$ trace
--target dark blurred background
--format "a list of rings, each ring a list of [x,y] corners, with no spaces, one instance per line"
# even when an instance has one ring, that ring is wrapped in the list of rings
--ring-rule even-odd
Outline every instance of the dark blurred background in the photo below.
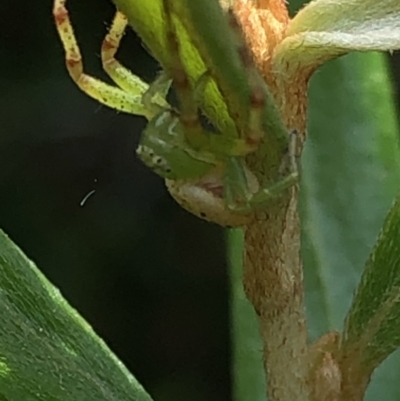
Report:
[[[230,400],[229,284],[225,256],[224,232],[216,226],[202,222],[176,206],[167,193],[161,180],[142,165],[135,157],[135,149],[146,120],[141,118],[117,113],[100,105],[83,94],[70,79],[64,65],[64,54],[53,23],[51,1],[1,0],[0,8],[0,225],[93,326],[157,401],[170,400]],[[68,1],[68,5],[84,57],[86,71],[104,80],[109,80],[101,68],[99,55],[101,42],[115,10],[109,0]],[[150,82],[156,74],[158,66],[145,51],[133,33],[129,32],[117,57],[138,75]],[[82,208],[79,203],[92,188],[97,191]],[[399,57],[390,59],[399,81]]]

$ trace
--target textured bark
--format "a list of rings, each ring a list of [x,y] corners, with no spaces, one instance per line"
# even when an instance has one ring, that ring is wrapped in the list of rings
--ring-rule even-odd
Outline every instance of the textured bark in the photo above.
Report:
[[[303,299],[302,271],[299,253],[300,249],[299,223],[297,209],[297,189],[293,189],[290,195],[282,199],[266,212],[258,215],[256,221],[245,229],[245,259],[244,284],[246,293],[258,313],[261,334],[264,344],[264,364],[267,377],[268,389],[268,399],[272,401],[309,400],[309,394],[307,386],[307,337]]]

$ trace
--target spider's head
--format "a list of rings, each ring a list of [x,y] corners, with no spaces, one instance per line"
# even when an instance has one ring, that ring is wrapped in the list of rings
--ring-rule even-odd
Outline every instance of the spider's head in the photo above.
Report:
[[[171,111],[168,110],[161,113],[150,121],[143,132],[139,145],[136,151],[138,156],[144,163],[157,174],[164,178],[172,180],[191,179],[204,175],[213,166],[208,162],[196,157],[196,153],[190,148],[185,139],[182,126],[177,116]]]
[[[252,213],[246,214],[233,211],[227,207],[223,191],[223,170],[217,167],[199,179],[187,180],[166,180],[167,187],[172,197],[185,209],[200,218],[220,225],[226,227],[238,227],[247,225],[252,219]]]

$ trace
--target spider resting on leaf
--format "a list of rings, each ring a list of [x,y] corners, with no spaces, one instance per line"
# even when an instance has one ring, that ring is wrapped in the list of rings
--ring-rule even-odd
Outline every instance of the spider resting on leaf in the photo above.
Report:
[[[113,86],[87,75],[83,70],[82,59],[66,7],[66,0],[54,0],[53,11],[57,29],[66,53],[66,64],[69,74],[82,91],[103,104],[120,111],[146,117],[148,124],[141,137],[137,152],[138,157],[156,173],[165,179],[169,192],[182,206],[199,217],[226,226],[242,226],[247,224],[251,218],[253,209],[261,206],[295,183],[297,179],[296,162],[291,162],[291,172],[274,184],[263,187],[246,165],[244,157],[257,149],[264,136],[262,115],[265,99],[257,86],[261,79],[248,53],[234,17],[230,12],[226,14],[233,31],[232,38],[242,62],[243,68],[248,75],[251,92],[248,102],[248,120],[241,136],[236,137],[224,132],[210,132],[202,127],[199,118],[199,101],[211,79],[208,69],[202,74],[195,85],[191,85],[182,60],[176,27],[172,15],[173,0],[162,0],[166,31],[165,35],[167,48],[170,55],[170,64],[152,84],[148,85],[119,63],[115,56],[127,25],[127,18],[117,11],[110,29],[103,42],[101,52],[102,66],[117,86]],[[179,111],[173,109],[165,99],[172,82],[179,102]]]

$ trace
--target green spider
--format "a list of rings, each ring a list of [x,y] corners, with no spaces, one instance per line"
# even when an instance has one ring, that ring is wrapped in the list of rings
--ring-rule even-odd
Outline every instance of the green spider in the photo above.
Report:
[[[225,133],[210,132],[203,128],[200,122],[198,112],[198,102],[210,80],[209,72],[205,71],[194,87],[191,86],[181,58],[175,26],[172,17],[170,0],[162,0],[163,8],[166,25],[166,41],[171,60],[170,70],[164,72],[149,86],[119,63],[115,57],[127,24],[127,18],[121,13],[117,11],[110,29],[103,42],[101,53],[103,68],[118,86],[114,87],[84,73],[82,59],[65,4],[67,0],[54,0],[53,11],[57,29],[66,53],[66,64],[70,75],[80,89],[103,104],[121,111],[146,117],[149,122],[142,135],[137,151],[139,158],[156,173],[165,179],[169,192],[183,207],[199,217],[226,226],[243,226],[249,222],[254,208],[261,206],[295,183],[297,179],[297,171],[294,162],[291,167],[292,172],[272,186],[261,188],[257,178],[246,166],[244,157],[257,149],[264,135],[261,117],[264,101],[257,87],[253,87],[253,92],[249,101],[249,117],[244,137],[235,138]],[[172,82],[179,102],[179,112],[173,109],[165,99]],[[249,69],[249,75],[258,74],[249,57],[242,57],[243,67]],[[237,49],[240,54],[247,54],[244,43],[240,42]]]

